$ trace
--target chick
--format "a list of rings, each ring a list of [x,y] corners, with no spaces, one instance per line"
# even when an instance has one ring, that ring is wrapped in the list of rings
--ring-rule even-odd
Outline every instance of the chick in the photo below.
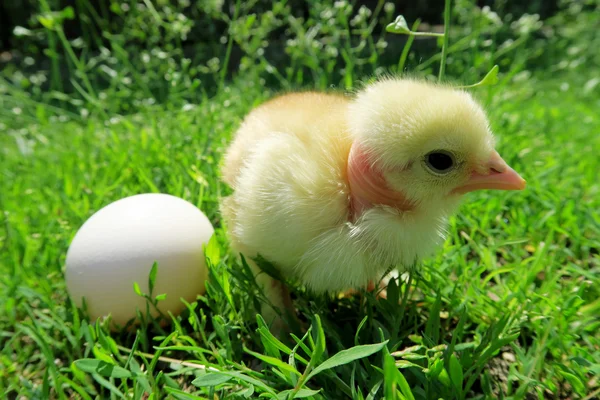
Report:
[[[222,171],[223,180],[234,189],[233,194],[222,201],[221,211],[234,249],[243,254],[257,273],[257,281],[274,307],[282,310],[291,308],[291,301],[285,287],[260,271],[251,259],[259,255],[274,264],[283,276],[297,279],[315,293],[366,287],[392,266],[402,270],[429,255],[444,241],[447,221],[465,193],[485,189],[518,190],[525,188],[525,181],[494,151],[495,141],[484,112],[468,93],[440,85],[404,79],[387,78],[368,85],[351,98],[342,95],[311,92],[286,94],[266,102],[247,115],[225,155]],[[281,328],[283,323],[272,308],[266,306],[262,311],[266,319]]]

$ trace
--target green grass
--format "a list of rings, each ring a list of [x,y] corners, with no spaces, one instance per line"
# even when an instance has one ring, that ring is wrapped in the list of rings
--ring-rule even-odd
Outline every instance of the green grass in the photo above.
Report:
[[[153,87],[152,66],[141,68],[139,79],[125,92],[122,81],[136,70],[124,54],[114,66],[120,79],[105,87],[94,71],[86,70],[92,90],[62,94],[55,89],[34,90],[6,77],[1,92],[0,183],[0,393],[6,398],[148,398],[201,399],[253,397],[334,399],[417,398],[597,398],[600,394],[600,189],[599,86],[593,86],[594,56],[580,49],[569,56],[563,44],[569,33],[585,31],[560,19],[567,33],[553,41],[522,40],[514,57],[478,48],[464,56],[450,43],[446,75],[473,84],[495,63],[501,64],[500,83],[472,90],[487,107],[502,155],[529,181],[526,192],[470,194],[451,224],[449,238],[437,256],[426,261],[407,283],[392,281],[387,300],[376,300],[372,294],[336,299],[316,297],[291,283],[300,318],[311,328],[304,337],[287,337],[282,343],[270,335],[256,315],[260,296],[247,271],[229,250],[218,212],[218,199],[229,191],[218,179],[219,162],[230,137],[247,111],[277,91],[264,88],[268,60],[257,57],[254,68],[228,79],[218,69],[205,72],[220,84],[214,94],[193,84],[189,70],[173,85]],[[161,192],[179,196],[202,208],[216,228],[216,241],[208,254],[212,272],[206,293],[164,329],[149,320],[134,332],[113,333],[86,320],[68,299],[63,278],[65,251],[78,228],[95,210],[123,197],[144,192]],[[302,55],[291,48],[292,68],[272,87],[325,86],[333,80],[348,89],[383,65],[377,60],[348,67],[354,45],[345,41],[343,61],[333,61],[322,54]],[[541,47],[572,63],[585,56],[588,64],[560,67],[560,59],[527,69]],[[310,63],[328,77],[324,85],[320,74],[309,78],[299,72]],[[416,66],[414,53],[408,64],[425,75],[437,75],[437,70]],[[152,93],[165,100],[156,104],[140,101]],[[181,71],[177,56],[170,53],[169,68]],[[484,27],[477,25],[471,32],[460,26],[461,32],[476,37]],[[296,27],[307,30],[314,21]]]

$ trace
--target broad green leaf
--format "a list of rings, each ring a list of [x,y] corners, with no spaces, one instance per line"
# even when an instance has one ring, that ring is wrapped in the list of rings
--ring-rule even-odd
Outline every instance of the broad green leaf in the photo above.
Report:
[[[162,301],[166,299],[167,295],[166,293],[163,293],[158,295],[155,297],[156,302],[157,301]]]
[[[494,66],[486,75],[482,80],[474,84],[464,86],[460,86],[457,88],[471,88],[483,86],[490,86],[495,85],[498,81],[498,75],[499,69],[498,65],[494,65]]]
[[[116,396],[121,399],[126,399],[125,395],[109,380],[97,374],[92,375],[92,376],[95,381],[103,387],[109,390],[114,396],[111,396],[113,399],[115,395]]]
[[[152,294],[155,286],[157,273],[158,267],[158,263],[155,261],[152,266],[149,274],[149,278],[148,285],[150,294]]]
[[[450,375],[451,380],[457,390],[462,394],[463,380],[463,373],[462,366],[456,356],[452,354],[449,361]]]
[[[295,399],[304,398],[316,395],[321,391],[319,390],[314,390],[310,389],[302,388],[291,398]],[[289,389],[291,390],[286,390],[281,392],[277,395],[278,399],[284,400],[289,398],[287,397],[295,390],[293,389]]]
[[[475,342],[468,342],[464,343],[460,343],[456,345],[455,344],[454,350],[457,351],[464,351],[464,350],[473,348],[477,345],[476,344]]]
[[[163,387],[170,387],[175,389],[179,388],[179,383],[169,375],[162,375],[162,378],[164,382]],[[161,370],[160,374],[164,373]],[[158,377],[157,380],[158,382]]]
[[[164,387],[165,391],[174,398],[180,400],[204,400],[207,398],[193,395],[184,391],[168,387]]]
[[[589,371],[597,375],[600,375],[600,364],[594,364],[589,367]]]
[[[396,396],[397,388],[396,375],[398,371],[395,365],[393,358],[386,353],[384,356],[384,363],[383,367],[384,375],[384,393],[385,399],[390,399],[394,400],[398,397]]]
[[[95,359],[82,359],[74,361],[75,366],[81,370],[85,372],[91,373],[95,373],[107,377],[124,379],[122,378],[129,378],[133,376],[131,372],[123,368],[116,365],[110,364],[104,361]]]
[[[81,382],[84,382],[86,378],[86,376],[85,372],[75,366],[75,363],[72,363],[70,367],[70,371],[72,372],[74,377]]]
[[[402,397],[410,400],[414,400],[414,397],[408,383],[402,373],[398,369],[395,364],[395,361],[386,348],[384,356],[384,393],[386,399],[397,399],[397,390],[399,390]]]
[[[585,359],[586,358],[576,356],[569,359],[572,361],[574,361],[578,364],[582,366],[588,367],[594,365],[589,361]]]
[[[244,345],[244,351],[268,364],[269,364],[278,368],[283,372],[287,372],[295,374],[300,377],[301,375],[295,368],[279,359],[254,352],[248,349]]]
[[[83,387],[79,385],[74,381],[70,379],[68,379],[65,375],[61,374],[59,380],[60,384],[65,384],[65,387],[69,386],[72,390],[76,391],[79,396],[78,398],[85,400],[92,400],[92,398],[86,391]],[[76,396],[71,395],[71,398],[74,398]],[[76,370],[76,368],[72,369]],[[81,374],[81,371],[77,371],[80,372]]]
[[[137,295],[140,296],[144,296],[144,295],[141,290],[138,283],[136,282],[134,282],[133,285],[134,290]]]
[[[429,369],[429,371],[427,374],[429,377],[434,378],[438,377],[439,375],[442,371],[444,367],[443,365],[443,361],[441,359],[437,359]]]
[[[251,383],[247,388],[243,389],[243,390],[236,393],[237,394],[240,396],[242,396],[245,398],[250,398],[254,393],[254,387]]]
[[[494,66],[479,83],[478,86],[495,85],[498,81],[498,77],[499,67],[498,65],[494,65]]]
[[[281,351],[288,355],[292,353],[292,350],[272,334],[268,328],[263,318],[260,314],[256,315],[257,322],[259,326],[258,331],[260,333],[262,342],[269,355],[274,356],[279,356],[279,351]],[[300,357],[296,355],[296,357],[306,364],[309,362]]]
[[[119,355],[119,351],[117,347],[116,342],[109,336],[105,334],[103,329],[100,324],[96,324],[95,328],[96,330],[96,335],[99,343],[109,354],[111,353],[118,356]]]
[[[280,357],[281,353],[280,354],[280,349],[275,342],[271,339],[272,334],[266,327],[260,327],[256,330],[259,332],[263,346],[267,355],[274,357]]]
[[[243,374],[239,372],[229,372],[222,371],[213,373],[216,374],[227,376],[238,380],[246,382],[260,388],[273,396],[276,396],[276,393],[266,384],[259,380]],[[196,379],[191,383],[196,386]]]
[[[374,384],[365,400],[374,400],[376,395],[380,388],[383,383],[383,380],[381,380]]]
[[[442,298],[440,292],[436,297],[435,302],[430,306],[429,313],[429,317],[426,322],[425,333],[426,336],[432,339],[433,343],[438,343],[440,332],[440,318],[441,300]]]
[[[311,356],[311,363],[315,363],[319,362],[326,348],[326,341],[325,336],[319,315],[315,313],[315,322],[313,325],[313,331],[317,336],[314,349]]]
[[[274,265],[259,254],[255,258],[251,258],[262,271],[274,279],[281,282],[285,282],[285,279],[279,270]],[[246,262],[243,260],[242,258],[242,262]]]
[[[282,351],[288,355],[292,352],[292,349],[288,348],[280,342],[273,335],[267,328],[262,326],[256,330],[260,335],[260,339],[265,349],[266,353],[272,357],[278,357],[281,355],[280,351]]]
[[[585,396],[586,392],[586,388],[584,383],[580,380],[580,378],[573,374],[564,371],[560,371],[560,373],[569,383],[575,390],[579,395],[584,396]]]
[[[205,255],[208,259],[210,263],[210,265],[215,266],[219,264],[221,257],[220,253],[221,249],[220,244],[219,246],[217,235],[213,234],[210,238],[207,244],[204,249]]]
[[[136,381],[139,386],[148,393],[152,392],[152,390],[148,380],[145,375],[140,366],[138,362],[132,357],[127,365],[129,365],[129,368],[136,377]]]
[[[208,374],[201,375],[193,380],[192,384],[197,387],[214,386],[225,383],[232,379],[232,376],[224,375],[220,373],[206,373]]]
[[[103,361],[110,364],[115,364],[114,360],[101,349],[95,346],[91,349],[96,359]]]
[[[442,384],[443,384],[447,387],[451,387],[451,382],[448,373],[445,368],[442,368],[438,376],[438,378]]]
[[[396,370],[397,372],[397,381],[400,388],[401,393],[409,400],[415,400],[414,396],[410,387],[404,376],[400,371]]]
[[[313,370],[308,376],[307,380],[325,370],[331,369],[371,355],[378,352],[388,343],[387,339],[385,342],[374,344],[356,346],[339,352],[325,361]]]

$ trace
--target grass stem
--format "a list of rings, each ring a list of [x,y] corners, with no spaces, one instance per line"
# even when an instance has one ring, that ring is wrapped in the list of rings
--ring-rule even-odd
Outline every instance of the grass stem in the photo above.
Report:
[[[450,19],[451,7],[451,0],[445,0],[444,17],[444,29],[442,50],[438,80],[442,81],[444,77],[448,50],[449,36]]]

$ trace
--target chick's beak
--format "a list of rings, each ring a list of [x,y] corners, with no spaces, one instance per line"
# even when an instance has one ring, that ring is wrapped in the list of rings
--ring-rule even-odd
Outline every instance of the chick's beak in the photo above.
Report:
[[[526,185],[526,181],[504,161],[497,151],[493,151],[492,155],[484,165],[486,173],[473,172],[467,182],[463,185],[453,190],[453,193],[462,194],[473,191],[486,189],[507,190],[523,190]]]

